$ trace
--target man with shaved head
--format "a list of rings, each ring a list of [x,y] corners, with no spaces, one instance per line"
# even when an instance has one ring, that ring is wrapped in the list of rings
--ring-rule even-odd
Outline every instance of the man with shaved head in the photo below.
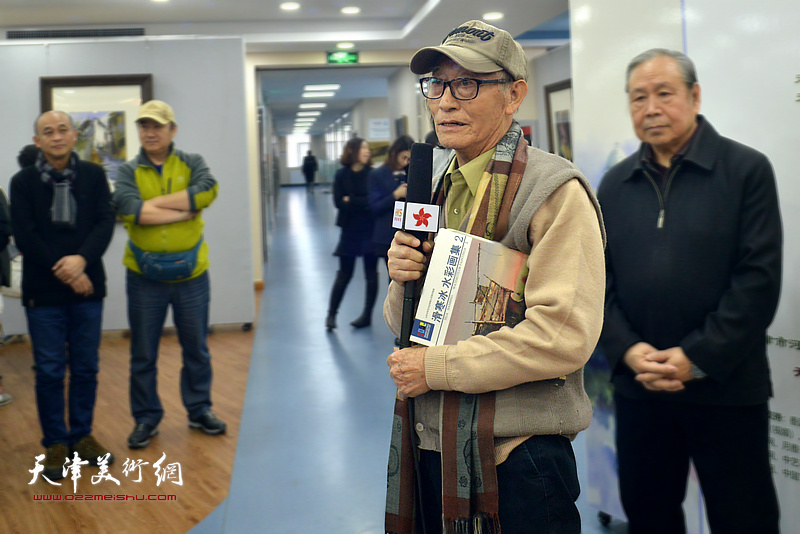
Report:
[[[76,454],[93,465],[113,463],[114,458],[91,434],[96,395],[103,300],[106,295],[106,280],[102,257],[112,237],[115,218],[106,174],[100,166],[79,159],[73,148],[78,137],[68,114],[57,111],[49,111],[39,115],[34,124],[34,141],[40,151],[34,164],[24,168],[11,179],[10,190],[12,224],[16,244],[24,256],[22,279],[22,303],[25,309],[36,369],[36,400],[46,453],[36,458],[44,467],[43,475],[52,480],[63,479],[66,460]],[[65,419],[64,380],[67,366],[70,370],[68,394],[68,425]]]

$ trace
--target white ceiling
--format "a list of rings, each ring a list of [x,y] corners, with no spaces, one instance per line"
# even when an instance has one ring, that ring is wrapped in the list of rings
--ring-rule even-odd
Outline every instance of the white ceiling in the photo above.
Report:
[[[278,7],[282,0],[169,0],[165,2],[146,0],[0,0],[0,40],[7,30],[143,28],[146,35],[242,35],[248,52],[334,51],[338,42],[353,41],[358,52],[377,50],[413,50],[432,44],[438,44],[450,29],[467,20],[480,19],[487,10],[505,13],[504,19],[493,22],[517,37],[568,10],[568,0],[495,0],[484,6],[469,0],[297,0],[302,6],[297,12],[284,12]],[[332,113],[350,109],[360,98],[386,96],[386,80],[397,68],[361,68],[342,69],[302,69],[262,72],[262,81],[280,133],[285,133],[297,110],[299,90],[307,83],[341,83],[342,87],[327,109]],[[362,12],[357,15],[342,15],[340,9],[346,6],[359,6]],[[324,127],[326,122],[320,119],[315,126]]]

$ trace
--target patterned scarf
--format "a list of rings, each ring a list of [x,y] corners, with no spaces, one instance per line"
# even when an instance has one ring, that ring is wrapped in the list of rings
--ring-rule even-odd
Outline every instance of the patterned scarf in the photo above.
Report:
[[[77,154],[73,151],[70,155],[67,165],[62,171],[55,169],[45,157],[43,152],[39,150],[35,165],[40,174],[41,180],[46,183],[51,184],[54,190],[53,199],[51,207],[51,221],[56,225],[70,228],[75,226],[77,217],[77,202],[73,193],[74,183],[77,176]]]
[[[43,182],[52,184],[62,182],[67,179],[72,190],[77,174],[77,164],[78,158],[77,154],[73,151],[70,156],[68,164],[63,171],[56,170],[46,159],[43,152],[39,150],[35,164],[36,167],[40,173],[41,178]]]
[[[442,480],[442,521],[444,534],[500,534],[499,503],[494,444],[495,393],[491,392],[476,395],[456,392],[443,392],[443,405],[441,434]],[[514,122],[509,130],[497,145],[495,155],[483,173],[472,209],[465,219],[467,231],[472,234],[495,240],[501,240],[508,228],[508,215],[527,163],[527,143],[518,124]],[[386,534],[414,534],[415,508],[414,451],[412,447],[412,422],[409,417],[408,401],[396,400],[388,468],[385,530]],[[433,200],[441,205],[444,201],[443,178]]]

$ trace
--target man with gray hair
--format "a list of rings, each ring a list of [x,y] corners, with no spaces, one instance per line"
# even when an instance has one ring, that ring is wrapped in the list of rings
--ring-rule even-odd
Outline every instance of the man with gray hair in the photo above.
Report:
[[[779,512],[769,458],[769,397],[773,394],[764,338],[777,306],[781,283],[782,229],[775,180],[769,160],[756,150],[719,135],[700,111],[701,94],[694,66],[683,53],[654,48],[634,58],[628,66],[626,88],[634,130],[642,143],[638,151],[606,172],[598,191],[608,234],[606,314],[601,341],[610,365],[615,392],[620,493],[631,534],[681,534],[686,530],[682,507],[691,459],[697,471],[712,532],[767,534],[779,532]]]
[[[73,149],[78,137],[70,116],[60,111],[47,111],[36,118],[34,142],[40,150],[33,164],[25,167],[12,178],[10,186],[11,218],[16,245],[24,256],[22,279],[22,303],[25,309],[36,369],[36,398],[45,454],[37,457],[37,463],[42,461],[43,475],[52,481],[65,477],[67,458],[74,453],[93,465],[114,463],[113,455],[91,435],[96,397],[103,302],[106,292],[106,279],[102,258],[112,237],[115,218],[107,179],[104,170],[96,164],[80,160]],[[68,405],[65,404],[64,384],[67,365],[69,370]],[[68,425],[64,417],[68,406]]]
[[[440,46],[422,48],[412,58],[410,68],[417,75],[441,145],[455,154],[436,182],[434,201],[442,206],[443,226],[497,241],[527,255],[526,268],[517,283],[525,292],[520,313],[496,331],[444,346],[415,346],[393,352],[387,361],[400,398],[413,397],[416,417],[411,421],[404,399],[396,402],[389,466],[385,531],[395,534],[457,532],[549,533],[580,533],[581,525],[575,502],[580,491],[571,440],[589,424],[592,409],[583,387],[583,367],[591,354],[601,330],[604,282],[602,221],[592,190],[578,169],[568,161],[528,146],[514,115],[527,93],[527,57],[508,32],[479,21],[469,21],[448,33]],[[399,334],[405,282],[423,278],[433,246],[429,240],[422,244],[409,233],[397,232],[388,254],[390,285],[383,312],[393,333]],[[418,489],[414,483],[415,451],[419,459]]]

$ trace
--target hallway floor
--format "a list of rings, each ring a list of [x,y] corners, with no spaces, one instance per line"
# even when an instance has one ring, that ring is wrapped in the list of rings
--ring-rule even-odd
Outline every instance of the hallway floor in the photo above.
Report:
[[[392,347],[394,337],[384,325],[380,309],[388,279],[384,263],[378,266],[382,289],[373,316],[373,327],[355,330],[348,323],[360,314],[364,292],[364,280],[360,262],[338,315],[339,328],[328,334],[324,328],[329,292],[338,264],[332,253],[339,235],[334,222],[335,213],[329,189],[282,188],[280,194],[276,228],[264,274],[264,285],[229,496],[215,511],[190,531],[194,534],[312,534],[382,534],[386,467],[394,389],[385,361]],[[615,520],[609,529],[600,526],[596,511],[580,500],[585,534],[625,533],[625,525]],[[583,470],[583,446],[580,436],[575,443],[579,469]]]

